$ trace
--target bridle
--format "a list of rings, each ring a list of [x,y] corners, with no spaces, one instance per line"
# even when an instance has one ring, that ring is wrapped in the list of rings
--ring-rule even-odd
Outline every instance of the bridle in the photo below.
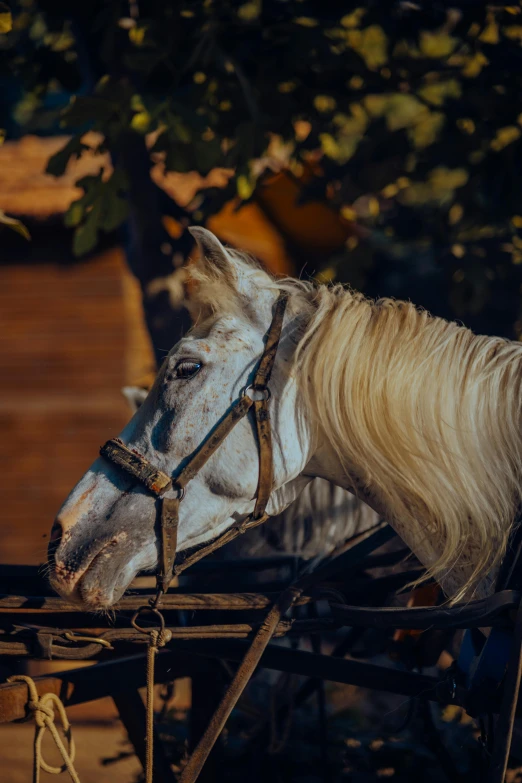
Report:
[[[152,606],[157,608],[163,594],[167,591],[172,579],[194,563],[248,530],[265,522],[268,517],[266,507],[273,487],[273,456],[269,408],[270,390],[268,386],[271,376],[281,335],[288,294],[281,292],[276,302],[272,321],[267,333],[265,347],[257,366],[252,383],[246,387],[224,417],[208,435],[181,470],[171,477],[155,466],[137,451],[128,447],[118,438],[108,440],[100,450],[100,454],[140,482],[159,499],[159,514],[161,534],[161,551],[157,574],[157,591]],[[259,473],[254,512],[245,519],[233,525],[211,542],[183,553],[180,562],[176,563],[179,509],[187,485],[198,473],[240,420],[246,416],[252,407],[254,413],[259,449]],[[177,497],[169,498],[163,496],[170,490],[177,490]]]

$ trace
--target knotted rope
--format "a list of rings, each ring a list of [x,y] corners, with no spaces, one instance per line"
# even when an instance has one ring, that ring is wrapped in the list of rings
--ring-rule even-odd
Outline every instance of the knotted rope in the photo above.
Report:
[[[146,748],[145,783],[153,783],[153,761],[154,739],[154,701],[155,659],[159,649],[167,644],[172,638],[172,632],[165,627],[165,621],[163,616],[157,608],[158,598],[148,606],[141,607],[135,614],[131,621],[134,628],[150,637],[147,650],[146,679]],[[160,629],[144,628],[137,623],[138,618],[142,612],[150,612],[157,616],[160,621]]]
[[[41,769],[51,774],[59,774],[67,770],[74,783],[81,783],[73,764],[75,756],[75,745],[72,736],[70,724],[63,704],[58,696],[53,693],[47,693],[40,697],[33,679],[24,675],[16,675],[8,678],[8,682],[24,682],[28,685],[29,697],[27,707],[34,714],[35,722],[34,754],[33,765],[33,783],[39,783]],[[42,753],[42,742],[46,730],[48,728],[65,763],[60,767],[51,766],[44,759]],[[55,707],[58,713],[68,745],[67,749],[54,723],[55,717]]]
[[[158,651],[158,644],[159,633],[156,629],[150,632],[150,638],[147,651],[147,666],[146,675],[147,679],[146,694],[146,783],[152,783],[153,779],[153,745],[154,711],[153,706],[154,687],[155,657]]]

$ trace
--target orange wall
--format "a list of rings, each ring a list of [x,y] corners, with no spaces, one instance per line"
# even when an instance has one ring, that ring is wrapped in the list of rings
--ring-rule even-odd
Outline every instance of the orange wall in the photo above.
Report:
[[[68,267],[46,264],[30,266],[0,266],[0,430],[2,434],[0,457],[0,563],[39,563],[45,560],[46,538],[56,512],[70,490],[93,460],[102,442],[118,433],[130,415],[119,390],[124,384],[135,381],[145,354],[139,299],[135,284],[126,271],[119,250],[112,250],[84,264]]]

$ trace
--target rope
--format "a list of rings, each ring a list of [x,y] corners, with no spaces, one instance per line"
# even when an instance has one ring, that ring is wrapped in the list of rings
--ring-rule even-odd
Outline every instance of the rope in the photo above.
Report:
[[[47,693],[40,697],[33,679],[24,675],[16,675],[8,678],[8,682],[24,682],[28,685],[29,697],[27,707],[34,714],[35,725],[33,776],[33,783],[40,783],[40,769],[52,774],[59,774],[67,770],[74,783],[81,783],[73,764],[75,756],[75,745],[72,737],[70,724],[63,704],[58,696],[53,693]],[[42,752],[42,741],[46,730],[48,728],[65,763],[60,767],[49,766],[43,757]],[[57,710],[69,748],[66,748],[54,722],[55,718],[54,707]]]
[[[169,640],[169,632],[163,628],[159,631],[154,629],[149,631],[149,642],[147,652],[146,677],[146,748],[145,783],[153,783],[154,727],[154,704],[155,660],[158,649],[164,646]]]
[[[150,639],[147,652],[147,665],[146,674],[147,678],[146,693],[146,783],[153,783],[153,744],[154,714],[153,706],[154,686],[155,657],[158,650],[157,643],[159,635],[158,631],[154,630],[150,632]]]

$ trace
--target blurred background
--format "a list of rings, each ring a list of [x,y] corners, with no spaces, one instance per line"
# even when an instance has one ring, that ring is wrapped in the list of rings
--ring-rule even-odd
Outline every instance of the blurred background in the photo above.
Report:
[[[407,298],[436,314],[458,320],[477,331],[518,339],[522,333],[522,104],[522,4],[447,2],[344,2],[300,0],[212,1],[21,0],[0,5],[0,408],[2,443],[0,455],[0,562],[37,564],[45,560],[46,538],[57,509],[106,439],[117,434],[130,414],[120,389],[127,385],[149,386],[158,362],[190,325],[183,303],[183,269],[193,248],[186,226],[205,224],[226,243],[250,252],[272,273],[347,283],[371,296]]]

